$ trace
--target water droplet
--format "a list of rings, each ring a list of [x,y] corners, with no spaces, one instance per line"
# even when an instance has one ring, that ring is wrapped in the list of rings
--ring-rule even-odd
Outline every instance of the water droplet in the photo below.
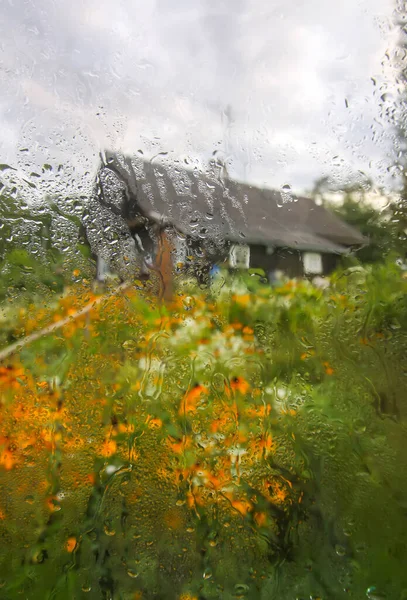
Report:
[[[239,596],[242,596],[246,595],[249,591],[249,586],[245,584],[241,583],[239,583],[235,585],[234,590],[235,594]]]
[[[131,578],[137,578],[139,576],[139,572],[133,569],[129,569],[128,568],[127,573]]]
[[[112,526],[110,522],[106,521],[104,525],[104,531],[106,535],[110,536],[114,536],[116,533],[115,529]]]
[[[123,348],[128,351],[132,351],[136,349],[137,348],[137,344],[135,340],[126,340],[122,345]]]
[[[385,600],[386,596],[378,591],[376,587],[377,586],[372,586],[368,588],[366,592],[366,596],[371,600]]]
[[[380,98],[382,102],[390,102],[394,100],[394,97],[392,93],[387,92],[383,94],[382,94]]]
[[[335,547],[335,551],[337,555],[342,557],[343,556],[346,554],[346,551],[344,547],[340,545],[336,545]]]
[[[222,373],[218,372],[219,373],[214,373],[212,380],[212,385],[214,389],[218,392],[223,392],[225,388],[225,384],[226,382],[225,377]]]
[[[185,309],[186,310],[190,310],[195,306],[195,302],[194,298],[190,296],[186,296],[183,300],[183,305]]]
[[[366,430],[366,426],[363,420],[361,419],[356,419],[353,425],[354,432],[357,434],[363,434]]]

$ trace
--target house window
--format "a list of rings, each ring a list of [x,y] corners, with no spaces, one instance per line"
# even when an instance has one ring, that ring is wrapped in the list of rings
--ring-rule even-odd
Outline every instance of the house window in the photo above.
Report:
[[[230,251],[230,255],[229,259],[230,267],[234,268],[243,269],[248,269],[250,266],[250,247],[247,245],[236,244],[231,246]]]
[[[97,258],[97,280],[104,283],[111,273],[108,264],[102,257],[98,255]]]
[[[181,237],[177,236],[174,242],[174,263],[177,268],[181,268],[185,265],[187,254],[187,244],[186,239]]]
[[[304,272],[307,274],[321,274],[323,271],[322,262],[322,258],[321,254],[312,252],[304,252],[303,255],[303,260]]]

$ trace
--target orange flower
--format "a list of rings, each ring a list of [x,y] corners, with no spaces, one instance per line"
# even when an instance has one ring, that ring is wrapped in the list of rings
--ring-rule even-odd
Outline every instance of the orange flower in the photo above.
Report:
[[[250,388],[250,387],[249,383],[242,377],[241,377],[235,376],[237,377],[233,377],[230,383],[230,388],[231,386],[232,390],[237,391],[244,395],[244,393],[245,395]]]
[[[250,406],[244,411],[247,416],[254,418],[260,418],[270,414],[271,409],[271,405],[267,404],[266,406],[262,405],[256,406]]]
[[[46,381],[40,381],[42,382],[37,382],[37,384],[36,384],[39,388],[44,389],[48,387],[48,382]]]
[[[261,437],[260,443],[260,447],[264,452],[267,456],[272,449],[274,445],[271,434],[266,434]]]
[[[61,506],[59,504],[58,498],[55,496],[49,496],[45,501],[46,505],[51,512],[57,512],[61,510]]]
[[[69,537],[65,545],[67,552],[72,553],[77,547],[77,541],[75,537],[74,536],[70,536],[72,537]]]
[[[96,477],[94,473],[88,473],[85,478],[85,482],[88,483],[89,483],[92,485],[94,485],[96,481]]]
[[[275,484],[274,489],[274,499],[280,502],[284,502],[287,497],[288,493],[286,490],[277,484]]]
[[[13,456],[11,451],[7,449],[2,450],[4,451],[0,451],[0,466],[3,466],[5,470],[11,470],[16,463],[16,461],[14,457]]]
[[[134,431],[134,425],[130,423],[131,424],[122,423],[118,423],[118,424],[114,426],[112,433],[113,437],[114,436],[121,433],[133,433]],[[147,424],[149,421],[149,416],[146,421]]]
[[[264,485],[267,491],[267,495],[273,502],[282,503],[287,499],[288,493],[287,489],[278,483],[274,481],[275,482],[264,481]]]
[[[265,512],[257,512],[255,513],[254,514],[254,520],[258,527],[261,527],[265,525],[267,520],[267,516]]]
[[[234,295],[232,298],[233,301],[243,306],[247,306],[249,303],[251,298],[250,294],[244,294],[242,295]]]
[[[204,504],[204,500],[202,497],[202,493],[200,489],[196,487],[195,486],[193,492],[189,491],[187,492],[186,496],[187,506],[191,509],[195,507],[196,506],[203,506]]]
[[[8,365],[7,367],[0,367],[0,386],[2,386],[13,389],[17,389],[20,388],[20,384],[17,379],[23,376],[24,372],[23,368],[12,365]]]
[[[61,441],[61,433],[57,432],[56,434],[52,429],[48,428],[43,428],[40,434],[40,436],[43,441],[44,447],[48,450],[54,451],[57,442]]]
[[[327,361],[323,363],[325,369],[325,373],[330,376],[333,375],[334,371],[334,370],[330,365]]]
[[[231,503],[234,509],[238,512],[243,516],[244,516],[253,509],[253,505],[247,500],[243,499],[244,500],[232,500]]]
[[[107,440],[107,439],[103,442],[102,447],[100,453],[103,457],[109,457],[113,455],[116,451],[117,449],[117,445],[115,441],[113,440]]]
[[[215,433],[222,429],[222,427],[229,423],[230,419],[229,415],[225,414],[223,417],[213,420],[210,425],[210,429],[212,433]]]
[[[196,384],[192,389],[187,392],[183,399],[179,410],[179,414],[185,414],[189,412],[194,412],[196,409],[198,401],[202,394],[208,394],[209,390],[204,386],[200,384]]]
[[[222,470],[218,472],[218,477],[208,472],[207,475],[206,487],[208,487],[212,488],[216,490],[222,489],[229,480],[224,471]]]
[[[191,446],[192,442],[192,440],[190,436],[186,436],[184,439],[180,440],[175,439],[169,436],[168,437],[167,441],[172,451],[177,454],[182,454],[185,448],[186,449]]]
[[[147,418],[146,423],[147,423],[149,428],[152,429],[161,429],[162,425],[163,424],[161,419],[157,418],[153,418],[149,415]]]
[[[284,414],[292,416],[296,416],[297,412],[295,409],[283,409],[281,412]]]

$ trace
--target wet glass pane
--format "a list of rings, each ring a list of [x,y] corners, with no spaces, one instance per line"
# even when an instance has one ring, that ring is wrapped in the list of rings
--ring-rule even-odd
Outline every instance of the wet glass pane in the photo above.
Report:
[[[8,1],[1,5],[0,277],[0,599],[209,600],[407,599],[407,336],[407,119],[407,6],[402,0],[285,1],[192,2]]]

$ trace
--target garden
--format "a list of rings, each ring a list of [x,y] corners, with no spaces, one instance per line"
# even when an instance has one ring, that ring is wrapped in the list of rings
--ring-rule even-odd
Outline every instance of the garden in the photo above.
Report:
[[[383,264],[345,268],[333,275],[330,286],[322,290],[305,281],[287,280],[271,288],[257,273],[231,276],[221,271],[206,289],[179,278],[172,302],[159,303],[153,282],[111,283],[96,291],[87,273],[75,268],[64,291],[48,291],[25,302],[3,302],[0,325],[1,353],[0,380],[0,597],[6,599],[217,599],[403,599],[407,598],[407,502],[407,466],[406,275],[392,259]]]

